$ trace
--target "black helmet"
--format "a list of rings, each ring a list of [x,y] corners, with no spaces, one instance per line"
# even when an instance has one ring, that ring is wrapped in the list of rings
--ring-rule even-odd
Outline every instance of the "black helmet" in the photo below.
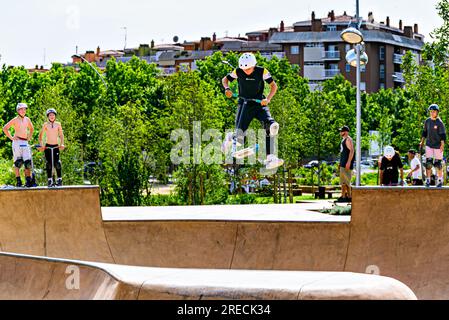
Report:
[[[53,108],[51,108],[46,111],[47,118],[49,114],[54,113],[56,117],[57,113],[56,110]]]
[[[438,105],[436,104],[432,104],[428,109],[429,112],[434,110],[439,112],[440,110]]]

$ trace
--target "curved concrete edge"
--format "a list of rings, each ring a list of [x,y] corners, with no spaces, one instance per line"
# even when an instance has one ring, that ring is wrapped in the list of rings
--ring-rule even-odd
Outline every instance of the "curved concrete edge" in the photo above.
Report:
[[[138,267],[76,261],[4,253],[0,253],[0,299],[26,299],[37,300],[46,299],[53,300],[72,299],[88,300],[92,299],[105,300],[166,300],[189,299],[193,300],[212,299],[275,300],[279,299],[288,300],[306,299],[325,300],[359,299],[366,300],[393,299],[412,300],[417,298],[408,287],[394,279],[364,274],[329,272],[267,271],[231,270],[174,269]]]

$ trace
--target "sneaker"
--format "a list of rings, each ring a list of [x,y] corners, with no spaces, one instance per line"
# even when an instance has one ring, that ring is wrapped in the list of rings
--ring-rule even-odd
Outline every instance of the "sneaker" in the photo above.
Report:
[[[54,186],[53,178],[49,178],[48,181],[47,185],[49,188]]]
[[[22,180],[19,178],[17,178],[16,187],[20,188],[23,187]]]
[[[443,186],[443,182],[441,181],[439,181],[436,186],[438,188],[442,188]]]
[[[270,126],[270,136],[273,137],[278,135],[279,131],[279,124],[276,122],[274,123]]]
[[[426,181],[425,185],[426,187],[430,187],[430,181]]]
[[[228,133],[223,143],[222,144],[221,149],[222,153],[227,154],[233,145],[234,141],[234,134],[232,133]],[[236,147],[240,147],[242,144],[237,141],[236,143]]]
[[[26,186],[27,188],[31,188],[33,187],[32,178],[30,177],[26,177]]]
[[[273,155],[269,155],[265,163],[267,171],[268,170],[270,170],[275,169],[280,167],[284,164],[284,160],[278,158],[277,156]]]
[[[232,145],[232,140],[233,136],[232,133],[228,133],[225,138],[225,139],[222,144],[221,149],[221,150],[223,153],[227,153]]]
[[[59,187],[63,186],[62,179],[63,178],[58,178],[56,184],[57,187]]]

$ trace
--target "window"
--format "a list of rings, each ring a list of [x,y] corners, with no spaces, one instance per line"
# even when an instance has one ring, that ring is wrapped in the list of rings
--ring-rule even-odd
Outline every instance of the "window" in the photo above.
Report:
[[[351,68],[350,64],[346,64],[345,70],[346,68],[346,73],[350,73],[351,69]]]
[[[386,65],[382,64],[381,63],[379,71],[380,77],[380,79],[385,79],[385,66]]]
[[[379,49],[379,59],[382,61],[386,60],[385,59],[385,47],[383,46],[382,45]]]
[[[335,25],[327,25],[326,30],[329,31],[337,31],[337,26]]]
[[[366,91],[366,82],[361,82],[360,85],[360,90],[362,91]]]
[[[385,89],[385,83],[380,83],[380,89]]]
[[[291,46],[291,54],[294,55],[298,55],[299,53],[299,46],[295,45],[296,46]]]
[[[361,68],[360,69],[362,73],[365,73],[366,71],[366,65],[361,65]]]

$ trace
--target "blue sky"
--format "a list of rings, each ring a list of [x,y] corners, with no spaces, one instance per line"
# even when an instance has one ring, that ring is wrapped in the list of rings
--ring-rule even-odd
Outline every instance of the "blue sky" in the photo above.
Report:
[[[295,22],[308,19],[312,10],[320,17],[326,16],[333,8],[338,16],[346,10],[349,14],[355,13],[355,0],[342,0],[338,1],[326,0],[263,0],[253,1],[229,0],[220,2],[207,0],[176,1],[172,0],[130,0],[126,1],[108,0],[20,0],[12,1],[0,0],[2,4],[0,23],[0,64],[21,65],[28,67],[56,62],[68,62],[77,45],[80,51],[93,50],[99,45],[102,49],[120,49],[124,47],[125,33],[124,26],[128,31],[127,47],[136,47],[141,43],[149,43],[153,38],[156,43],[169,43],[176,34],[181,41],[198,39],[203,36],[211,36],[215,31],[220,38],[227,33],[231,36],[279,25],[282,19],[288,26]],[[443,21],[438,17],[435,7],[438,0],[417,1],[413,0],[384,0],[368,1],[360,0],[361,15],[366,18],[369,11],[373,11],[375,21],[385,21],[386,16],[390,16],[392,26],[397,26],[401,18],[406,26],[419,23],[420,31],[429,40],[428,34]]]

